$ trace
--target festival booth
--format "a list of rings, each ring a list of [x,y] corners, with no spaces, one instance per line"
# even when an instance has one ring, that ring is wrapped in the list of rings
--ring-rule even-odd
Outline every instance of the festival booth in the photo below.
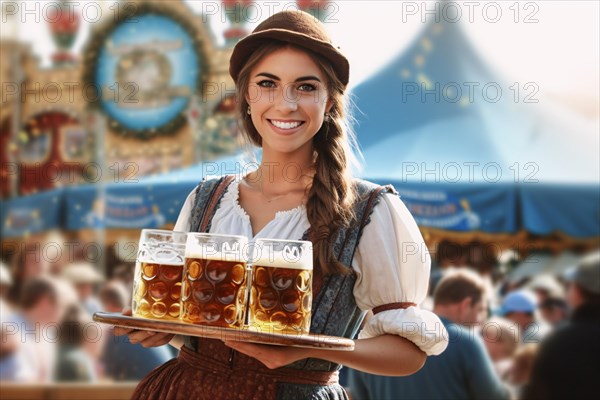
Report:
[[[134,262],[141,229],[172,229],[188,195],[203,178],[215,175],[241,173],[249,164],[242,162],[242,156],[229,156],[229,157],[197,164],[187,168],[167,173],[142,178],[134,182],[124,182],[105,184],[75,186],[64,189],[64,206],[69,212],[64,214],[63,226],[66,231],[77,232],[78,238],[82,243],[93,243],[108,251],[109,257],[101,263],[110,271],[120,263]]]
[[[2,201],[2,207],[0,207],[0,221],[2,221],[1,232],[3,238],[24,237],[63,227],[62,226],[64,192],[64,188],[57,188],[51,190],[24,197],[20,197]]]
[[[94,247],[106,248],[116,244],[121,247],[117,258],[128,263],[136,257],[131,244],[137,245],[141,228],[172,229],[176,221],[182,206],[192,189],[204,178],[212,175],[248,173],[257,164],[245,160],[241,154],[202,163],[183,169],[129,181],[105,184],[92,184],[64,187],[4,201],[0,211],[1,230],[4,248],[9,251],[22,242],[36,238],[40,240],[54,231],[61,231],[64,236],[80,242],[79,247],[85,247],[92,243]]]
[[[0,217],[3,255],[13,253],[29,242],[42,243],[48,235],[55,233],[82,248],[104,248],[113,243],[137,242],[140,228],[172,227],[186,195],[202,177],[193,167],[200,161],[215,159],[238,152],[239,144],[233,95],[234,85],[225,67],[234,43],[248,32],[244,18],[240,18],[241,9],[230,4],[229,25],[224,31],[225,45],[220,45],[209,27],[206,16],[195,12],[183,1],[158,2],[145,0],[133,1],[105,9],[104,17],[93,23],[81,54],[69,54],[70,46],[77,34],[80,8],[58,1],[55,8],[62,16],[73,15],[66,10],[77,9],[73,20],[69,21],[56,17],[48,24],[59,49],[53,57],[53,68],[41,68],[38,60],[16,37],[14,45],[3,38],[0,51],[6,60],[16,60],[13,69],[0,68],[2,80],[22,79],[24,91],[13,95],[0,114],[0,159],[5,165],[17,164],[21,167],[1,172],[0,195],[3,199]],[[167,172],[190,168],[190,182],[177,184],[148,177]],[[74,97],[62,96],[59,101],[45,101],[47,97],[53,99],[64,83],[75,84]],[[34,85],[53,89],[46,93]]]
[[[66,206],[69,212],[66,218],[65,229],[72,230],[107,228],[107,229],[122,228],[132,229],[157,228],[174,225],[180,210],[190,192],[202,179],[211,175],[232,174],[239,174],[247,164],[242,162],[241,156],[231,156],[219,160],[209,161],[187,168],[160,175],[146,177],[130,183],[125,182],[102,185],[88,185],[66,188]]]
[[[597,127],[568,111],[549,104],[537,104],[537,86],[533,83],[509,83],[502,79],[481,61],[458,24],[442,20],[428,24],[409,47],[372,77],[356,87],[353,92],[358,111],[356,133],[366,164],[361,176],[379,183],[392,183],[419,224],[430,247],[444,240],[466,245],[474,241],[490,244],[499,249],[516,248],[523,257],[533,248],[549,247],[556,252],[568,248],[597,246],[600,235],[600,182]]]

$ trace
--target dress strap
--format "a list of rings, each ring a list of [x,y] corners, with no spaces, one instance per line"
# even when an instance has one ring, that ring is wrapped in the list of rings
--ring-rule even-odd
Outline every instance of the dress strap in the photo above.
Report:
[[[223,195],[231,183],[235,178],[232,174],[222,177],[209,180],[203,179],[196,189],[196,199],[195,204],[192,210],[191,221],[192,219],[191,232],[209,232],[212,218],[218,206]]]
[[[230,184],[234,179],[234,175],[227,175],[216,185],[203,213],[198,232],[207,232],[209,228],[209,225],[217,206],[220,201],[223,194]]]

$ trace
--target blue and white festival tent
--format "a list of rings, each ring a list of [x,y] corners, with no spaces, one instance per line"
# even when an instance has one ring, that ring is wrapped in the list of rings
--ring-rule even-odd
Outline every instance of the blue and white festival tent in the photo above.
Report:
[[[448,237],[491,240],[526,233],[537,235],[560,234],[576,240],[600,237],[600,180],[598,126],[544,100],[536,104],[536,84],[512,83],[502,79],[481,61],[459,24],[443,20],[427,24],[411,45],[387,65],[353,90],[354,101],[358,107],[356,133],[366,164],[361,176],[382,183],[390,183],[394,185],[422,228]]]

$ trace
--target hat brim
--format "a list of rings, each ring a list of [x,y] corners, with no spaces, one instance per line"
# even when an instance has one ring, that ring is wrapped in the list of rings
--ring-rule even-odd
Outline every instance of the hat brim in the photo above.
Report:
[[[270,40],[285,42],[290,43],[305,48],[318,54],[324,57],[331,62],[340,82],[346,87],[349,80],[349,63],[346,57],[337,49],[329,43],[321,41],[304,34],[283,29],[274,29],[276,28],[253,33],[240,40],[236,45],[231,56],[229,71],[236,84],[241,70],[246,63],[251,54],[257,50],[261,45]]]
[[[104,277],[94,271],[72,271],[67,273],[63,275],[64,278],[74,284],[90,284],[101,283],[105,281]]]

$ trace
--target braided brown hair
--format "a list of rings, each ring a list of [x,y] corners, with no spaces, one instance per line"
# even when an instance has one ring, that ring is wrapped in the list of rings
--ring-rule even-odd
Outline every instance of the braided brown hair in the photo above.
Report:
[[[338,262],[332,251],[333,241],[339,230],[349,226],[355,217],[352,206],[355,200],[355,195],[350,172],[350,166],[354,159],[351,149],[353,137],[349,128],[346,124],[346,105],[343,87],[330,63],[319,55],[302,48],[281,42],[271,42],[255,51],[239,73],[236,91],[239,116],[244,132],[251,143],[257,146],[262,146],[262,139],[251,120],[251,116],[246,113],[249,106],[246,96],[249,85],[251,71],[264,56],[282,48],[296,48],[308,54],[327,77],[327,87],[329,99],[332,104],[329,115],[313,139],[313,146],[315,165],[315,173],[310,187],[306,206],[308,219],[311,226],[310,239],[313,243],[314,263],[319,266],[324,274],[339,273],[347,273],[351,270]]]

